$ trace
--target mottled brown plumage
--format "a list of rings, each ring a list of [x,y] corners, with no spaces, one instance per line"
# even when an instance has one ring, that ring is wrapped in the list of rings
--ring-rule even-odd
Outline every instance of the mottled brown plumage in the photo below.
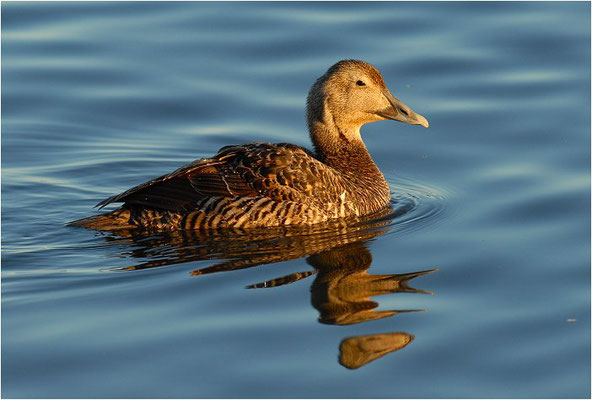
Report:
[[[113,212],[73,222],[72,224],[100,230],[128,229],[137,227],[148,229],[177,229],[242,228],[288,225],[308,225],[339,218],[360,217],[380,210],[389,204],[390,196],[388,185],[366,149],[359,131],[362,124],[385,119],[391,119],[427,127],[427,120],[414,112],[390,94],[378,70],[363,61],[345,60],[337,63],[315,82],[310,91],[307,102],[307,119],[314,152],[286,143],[275,144],[257,143],[224,147],[214,157],[197,160],[174,171],[104,200],[97,205],[101,208],[111,203],[124,202],[123,206]]]

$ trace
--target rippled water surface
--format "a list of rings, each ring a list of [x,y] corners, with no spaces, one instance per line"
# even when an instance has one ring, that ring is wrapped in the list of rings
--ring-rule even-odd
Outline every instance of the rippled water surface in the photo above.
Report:
[[[590,397],[590,3],[465,3],[2,3],[2,397]],[[201,236],[192,231],[142,237],[129,233],[118,237],[64,225],[69,221],[97,213],[91,207],[104,198],[227,145],[252,141],[290,142],[309,147],[304,118],[304,104],[309,85],[333,63],[342,58],[362,58],[378,66],[393,93],[431,121],[429,130],[387,121],[364,126],[363,135],[370,151],[392,186],[393,211],[371,222],[347,229],[337,225],[317,230],[276,230]]]

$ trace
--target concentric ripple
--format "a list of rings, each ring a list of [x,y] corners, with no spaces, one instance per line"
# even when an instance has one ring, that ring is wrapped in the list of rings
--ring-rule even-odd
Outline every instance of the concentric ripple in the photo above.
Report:
[[[398,235],[413,231],[419,230],[436,223],[442,216],[446,209],[447,192],[442,189],[437,188],[418,181],[398,177],[394,178],[386,176],[386,178],[391,190],[391,204],[393,211],[380,219],[390,219],[388,232],[384,235]]]

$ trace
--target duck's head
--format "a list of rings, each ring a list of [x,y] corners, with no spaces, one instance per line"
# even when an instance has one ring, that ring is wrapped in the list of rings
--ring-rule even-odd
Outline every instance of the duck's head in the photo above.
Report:
[[[388,119],[426,127],[430,125],[424,117],[416,113],[390,93],[378,69],[365,62],[357,60],[342,60],[330,67],[325,74],[314,83],[310,90],[307,101],[307,118],[312,133],[315,124],[322,124],[326,126],[334,126],[340,133],[346,135],[359,136],[359,129],[363,124]]]

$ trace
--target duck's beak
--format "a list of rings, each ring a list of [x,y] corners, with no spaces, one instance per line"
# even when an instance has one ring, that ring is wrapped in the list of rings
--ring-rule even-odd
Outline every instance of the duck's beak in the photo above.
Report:
[[[383,90],[382,92],[389,102],[391,106],[384,110],[377,112],[376,114],[384,118],[398,121],[416,125],[421,125],[428,129],[429,123],[426,118],[421,115],[416,113],[406,105],[395,97],[387,90]]]

